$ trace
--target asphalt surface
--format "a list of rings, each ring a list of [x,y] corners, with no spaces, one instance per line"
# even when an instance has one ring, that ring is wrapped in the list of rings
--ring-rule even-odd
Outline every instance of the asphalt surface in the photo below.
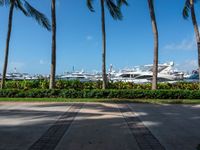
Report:
[[[0,102],[0,150],[72,150],[165,150],[195,150],[200,142],[200,105],[164,105],[142,104],[118,104],[96,103],[12,103],[14,102],[6,103]]]

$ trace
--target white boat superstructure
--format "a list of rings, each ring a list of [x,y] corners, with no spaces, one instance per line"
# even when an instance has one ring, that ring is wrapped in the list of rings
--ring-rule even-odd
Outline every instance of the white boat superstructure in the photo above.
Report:
[[[120,71],[114,75],[112,75],[110,79],[115,82],[121,81],[124,82],[144,83],[148,83],[152,81],[153,71],[152,73],[153,67],[153,65],[145,65],[140,67],[138,66],[137,66],[132,69],[125,69]],[[168,63],[160,64],[158,66],[158,82],[173,82],[178,80],[182,80],[183,78],[183,73],[174,69],[173,70],[174,63],[172,62]]]
[[[44,79],[48,78],[44,75],[31,75],[27,73],[18,73],[14,72],[16,73],[7,73],[6,75],[6,79],[9,80],[33,80]],[[0,73],[0,81],[2,79],[2,75]]]
[[[70,72],[63,74],[65,75],[61,75],[59,78],[59,79],[64,80],[78,80],[82,82],[93,81],[97,80],[97,78],[95,74],[86,73],[83,71],[79,72],[75,72],[69,73]]]

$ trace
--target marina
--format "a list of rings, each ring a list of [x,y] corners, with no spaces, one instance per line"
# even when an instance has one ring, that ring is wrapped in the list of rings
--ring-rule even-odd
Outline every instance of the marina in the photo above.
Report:
[[[110,67],[107,74],[108,80],[111,82],[128,82],[140,84],[149,83],[151,83],[153,74],[152,69],[153,71],[153,67],[152,63],[147,65],[139,66],[135,66],[135,67],[117,70],[113,69],[113,65],[110,65]],[[199,77],[198,72],[199,71],[195,70],[190,73],[189,74],[183,71],[180,71],[174,67],[174,62],[170,62],[168,63],[159,64],[158,67],[158,82],[162,82],[173,83],[182,81],[191,82],[197,82]],[[78,80],[82,82],[89,82],[102,81],[102,76],[101,72],[94,72],[90,73],[83,70],[79,71],[67,72],[56,76],[57,81],[58,80]],[[9,80],[29,80],[48,79],[50,75],[45,75],[39,74],[31,75],[27,73],[20,73],[15,70],[14,72],[6,74],[6,79]],[[1,80],[1,76],[0,74],[0,78]]]

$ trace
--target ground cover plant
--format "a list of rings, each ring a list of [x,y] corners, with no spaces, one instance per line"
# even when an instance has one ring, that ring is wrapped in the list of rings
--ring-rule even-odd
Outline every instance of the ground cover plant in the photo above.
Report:
[[[93,90],[80,90],[68,89],[70,90],[62,89],[51,89],[53,90],[47,89],[34,89],[26,90],[10,89],[6,89],[4,90],[0,90],[0,97],[5,98],[3,97],[12,98],[100,98],[106,98],[127,99],[200,99],[200,91],[196,90],[110,90],[112,89],[104,90],[99,89]]]
[[[91,82],[85,82],[75,81],[57,80],[55,85],[56,89],[70,89],[79,90],[90,89],[88,90],[97,89],[102,89],[102,83],[101,81]],[[25,80],[23,81],[7,81],[5,86],[7,90],[8,89],[48,89],[49,87],[49,81],[47,80]],[[171,84],[169,83],[159,83],[158,85],[158,89],[167,90],[199,90],[199,84],[197,83],[182,82],[178,82],[176,83]],[[142,84],[138,84],[121,82],[110,82],[108,85],[108,89],[132,89],[137,90],[135,89],[142,90],[151,90],[151,83]]]

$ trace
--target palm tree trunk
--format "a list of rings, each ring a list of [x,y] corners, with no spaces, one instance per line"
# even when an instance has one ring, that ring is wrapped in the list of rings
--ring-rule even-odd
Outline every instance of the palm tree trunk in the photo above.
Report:
[[[153,0],[148,0],[150,15],[151,17],[152,27],[154,35],[154,55],[153,70],[152,88],[152,90],[156,90],[157,88],[157,83],[158,67],[158,48],[159,44],[158,37],[158,32],[156,20],[154,8]]]
[[[200,36],[197,22],[196,17],[194,6],[194,1],[192,0],[190,1],[191,5],[191,15],[193,24],[196,37],[198,52],[198,70],[200,76],[200,37]],[[199,90],[200,88],[200,77],[199,78]]]
[[[11,3],[9,13],[8,28],[6,43],[5,53],[4,62],[3,71],[1,85],[1,89],[5,88],[5,83],[7,70],[8,62],[9,50],[10,40],[12,28],[13,13],[14,9],[14,3]]]
[[[101,10],[102,20],[101,18],[102,24],[102,74],[103,84],[102,88],[105,89],[107,88],[107,82],[106,67],[106,38],[105,23],[105,15],[104,4],[104,0],[101,0]]]
[[[55,4],[56,6],[56,1],[54,0],[52,0],[51,12],[52,14],[52,49],[51,68],[50,83],[49,88],[51,89],[55,88],[55,82],[56,66],[56,8]]]

